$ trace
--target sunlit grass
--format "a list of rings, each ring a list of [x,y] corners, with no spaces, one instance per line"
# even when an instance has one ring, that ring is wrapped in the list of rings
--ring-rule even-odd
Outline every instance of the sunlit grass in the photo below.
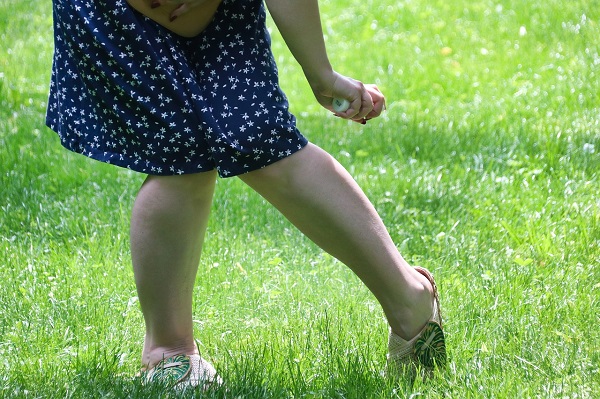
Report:
[[[475,2],[455,0],[450,2],[322,2],[323,20],[331,60],[338,71],[379,85],[389,99],[386,115],[363,126],[341,121],[319,108],[277,32],[272,33],[282,82],[307,137],[332,153],[350,170],[375,204],[405,258],[434,270],[441,291],[450,355],[448,370],[426,384],[392,386],[381,374],[385,361],[386,324],[377,303],[354,275],[307,240],[238,180],[219,180],[195,294],[196,327],[202,351],[221,371],[230,390],[207,393],[215,397],[345,397],[349,398],[394,397],[595,397],[600,391],[600,338],[597,328],[600,285],[600,212],[599,189],[600,151],[599,10],[595,1]],[[0,319],[0,397],[169,397],[159,388],[141,387],[135,379],[144,332],[129,261],[128,222],[132,200],[144,176],[75,156],[59,146],[56,135],[43,126],[52,49],[51,4],[40,0],[25,2],[0,2]]]

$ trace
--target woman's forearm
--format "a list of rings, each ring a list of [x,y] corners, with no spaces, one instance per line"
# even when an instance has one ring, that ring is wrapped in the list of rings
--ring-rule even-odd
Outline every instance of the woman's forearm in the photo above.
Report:
[[[266,0],[267,7],[277,27],[291,52],[302,68],[310,86],[323,86],[332,84],[326,80],[332,78],[332,68],[327,55],[320,18],[318,0]]]

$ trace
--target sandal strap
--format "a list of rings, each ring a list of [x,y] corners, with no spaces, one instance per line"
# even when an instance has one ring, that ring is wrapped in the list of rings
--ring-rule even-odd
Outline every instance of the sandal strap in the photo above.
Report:
[[[419,266],[415,266],[414,269],[427,278],[432,286],[433,290],[434,304],[435,308],[434,311],[434,320],[438,323],[440,327],[443,327],[442,316],[440,304],[439,293],[433,275],[426,268]],[[438,317],[435,317],[436,313]]]
[[[180,362],[174,362],[166,364],[162,365],[163,369],[174,367],[178,367],[184,365],[184,363]]]
[[[175,385],[184,380],[189,374],[191,370],[191,365],[190,356],[189,356],[183,354],[163,359],[146,373],[146,382],[161,382]]]
[[[204,389],[212,384],[221,385],[222,381],[221,377],[217,375],[216,369],[199,355],[189,355],[182,354],[164,359],[152,368],[145,372],[145,380],[148,384],[156,382],[172,386],[184,388],[188,386],[194,387],[199,386]]]

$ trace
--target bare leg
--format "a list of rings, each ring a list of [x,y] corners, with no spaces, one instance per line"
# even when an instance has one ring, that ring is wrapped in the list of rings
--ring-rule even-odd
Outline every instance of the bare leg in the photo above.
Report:
[[[146,326],[146,332],[142,360],[144,366],[151,367],[164,358],[178,354],[196,354],[197,350],[193,336],[192,311],[192,294],[215,185],[216,175],[214,171],[196,174],[164,177],[149,176],[140,189],[133,208],[131,224],[131,247],[136,286]]]
[[[306,148],[285,159],[260,170],[240,176],[242,180],[254,189],[273,205],[309,238],[326,251],[351,268],[375,296],[381,305],[393,331],[402,338],[409,339],[419,333],[432,314],[432,287],[426,278],[409,266],[399,253],[375,209],[365,195],[345,169],[327,153],[310,143]]]

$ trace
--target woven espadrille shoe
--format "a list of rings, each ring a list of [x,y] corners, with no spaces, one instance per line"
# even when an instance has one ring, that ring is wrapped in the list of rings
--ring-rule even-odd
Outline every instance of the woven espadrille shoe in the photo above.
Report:
[[[203,359],[200,355],[181,355],[166,358],[161,361],[152,368],[142,373],[143,377],[146,383],[150,384],[157,383],[172,386],[177,388],[198,387],[202,389],[206,389],[213,385],[222,385],[222,379],[218,376],[216,371],[212,364]]]
[[[420,267],[415,267],[415,269],[429,280],[433,288],[433,313],[430,319],[421,331],[415,337],[408,341],[401,338],[390,330],[388,344],[387,367],[386,374],[391,377],[404,377],[414,380],[418,372],[425,378],[431,377],[435,368],[444,368],[447,359],[444,333],[443,333],[438,291],[432,275],[427,269]]]

